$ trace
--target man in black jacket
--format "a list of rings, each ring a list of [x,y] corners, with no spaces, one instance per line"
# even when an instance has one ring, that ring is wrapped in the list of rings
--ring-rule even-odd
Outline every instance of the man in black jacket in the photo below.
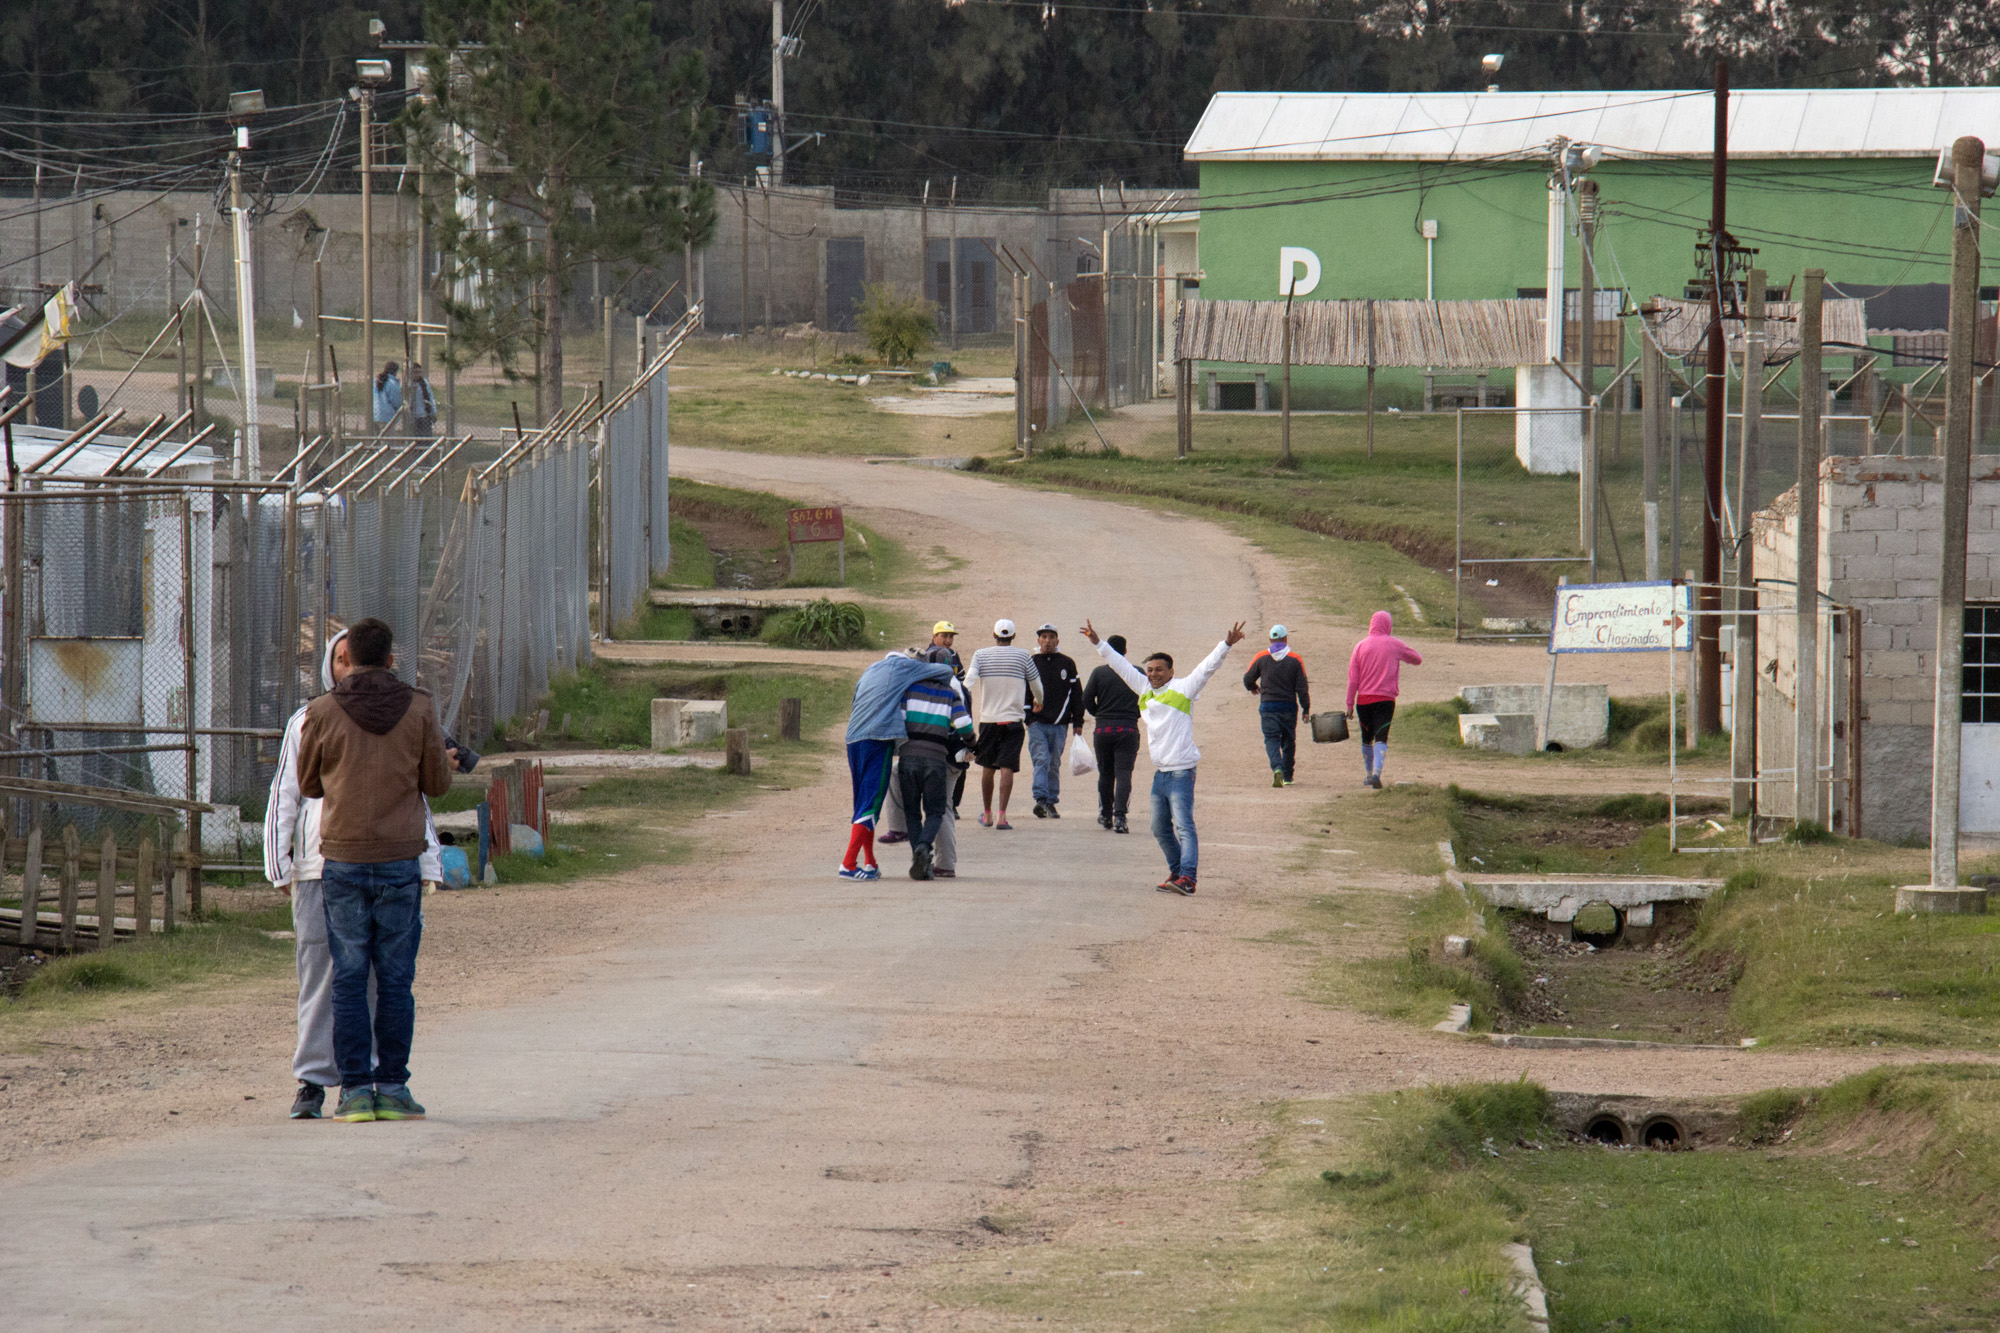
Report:
[[[1042,685],[1041,705],[1026,712],[1027,736],[1034,769],[1033,781],[1034,813],[1038,818],[1059,818],[1061,772],[1072,728],[1081,729],[1081,682],[1077,666],[1071,658],[1059,652],[1059,632],[1053,624],[1045,623],[1037,629],[1037,651],[1032,658]]]
[[[1273,787],[1290,786],[1294,779],[1297,721],[1302,714],[1310,714],[1309,685],[1301,658],[1289,648],[1287,627],[1279,623],[1269,630],[1270,648],[1254,657],[1242,680],[1247,691],[1258,694],[1260,725],[1272,773]]]
[[[1140,746],[1138,695],[1108,664],[1097,666],[1083,689],[1082,708],[1097,719],[1092,739],[1098,770],[1099,825],[1120,834],[1129,832],[1127,818],[1133,769]],[[1111,635],[1105,641],[1122,656],[1127,651],[1124,636]]]

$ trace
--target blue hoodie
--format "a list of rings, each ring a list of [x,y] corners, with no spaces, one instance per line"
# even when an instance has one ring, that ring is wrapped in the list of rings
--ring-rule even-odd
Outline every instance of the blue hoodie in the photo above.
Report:
[[[907,738],[903,704],[910,685],[923,680],[949,681],[952,674],[948,665],[917,660],[900,653],[895,653],[869,667],[862,675],[856,687],[846,737],[849,744],[859,741],[900,741]]]

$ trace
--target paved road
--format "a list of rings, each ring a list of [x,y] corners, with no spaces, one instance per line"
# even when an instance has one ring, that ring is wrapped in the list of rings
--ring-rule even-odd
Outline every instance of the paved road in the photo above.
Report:
[[[764,801],[711,873],[722,889],[701,910],[657,909],[636,915],[622,944],[593,956],[556,995],[419,1027],[413,1087],[436,1113],[425,1125],[268,1124],[224,1133],[190,1124],[161,1139],[11,1179],[0,1215],[0,1283],[11,1328],[524,1327],[636,1317],[609,1295],[667,1270],[701,1285],[768,1266],[796,1273],[905,1261],[951,1242],[1031,1165],[1030,1115],[1046,1093],[1014,1079],[964,1076],[980,1049],[957,1052],[948,1088],[918,1051],[877,1066],[875,1050],[909,1016],[989,1013],[1058,993],[1090,963],[1082,951],[1138,937],[1171,922],[1179,902],[1150,892],[1090,893],[1092,885],[1148,883],[1158,854],[1146,838],[1107,839],[1084,817],[1032,827],[968,860],[963,877],[916,892],[907,879],[855,886],[833,878],[845,815],[838,783]],[[1078,624],[1084,615],[1198,656],[1231,619],[1263,620],[1253,552],[1217,528],[1128,507],[1022,492],[935,471],[677,451],[676,469],[722,481],[780,475],[843,497],[865,487],[873,503],[973,534],[974,567],[956,575],[955,616]]]
[[[1203,892],[1191,900],[1151,892],[1160,861],[1150,839],[1102,833],[1072,790],[1071,817],[1002,834],[962,825],[959,880],[850,885],[831,874],[845,837],[845,775],[835,760],[811,787],[755,795],[711,823],[705,861],[575,887],[547,924],[553,955],[580,929],[605,947],[546,966],[555,981],[500,1007],[453,1006],[455,976],[422,975],[414,1087],[435,1118],[415,1125],[163,1122],[159,1135],[13,1174],[0,1189],[0,1324],[10,1329],[713,1328],[1018,1327],[1015,1316],[933,1306],[937,1261],[1002,1243],[979,1218],[1032,1213],[1052,1228],[1099,1207],[1106,1234],[1147,1203],[1129,1182],[1171,1181],[1170,1210],[1225,1207],[1259,1163],[1257,1105],[1279,1098],[1528,1072],[1560,1088],[1721,1091],[1818,1081],[1868,1062],[1867,1054],[1504,1052],[1303,1002],[1305,956],[1285,942],[1305,899],[1363,880],[1418,894],[1435,881],[1292,851],[1311,811],[1328,832],[1371,817],[1343,765],[1313,753],[1300,788],[1274,794],[1265,783],[1251,699],[1225,676],[1201,703]],[[1032,493],[933,469],[679,449],[677,472],[864,506],[914,554],[940,548],[928,597],[971,632],[998,615],[1124,630],[1136,647],[1199,656],[1229,621],[1286,618],[1319,662],[1352,632],[1316,621],[1275,561],[1209,524],[1115,503]],[[436,939],[449,944],[470,912],[519,910],[529,895],[450,898],[430,913]],[[1487,679],[1536,679],[1546,657],[1482,649],[1473,662]],[[1369,955],[1397,946],[1398,920],[1344,937]],[[1462,679],[1442,666],[1415,677],[1433,695]],[[258,1104],[289,1095],[281,1064]]]

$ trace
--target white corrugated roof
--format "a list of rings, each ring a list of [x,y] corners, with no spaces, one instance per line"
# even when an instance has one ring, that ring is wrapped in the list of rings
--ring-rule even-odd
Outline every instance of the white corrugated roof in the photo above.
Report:
[[[1455,160],[1535,156],[1556,135],[1601,146],[1609,157],[1708,157],[1713,143],[1713,99],[1709,90],[1673,92],[1329,93],[1236,92],[1215,94],[1184,150],[1190,161],[1313,160]],[[1730,157],[1933,157],[1959,135],[2000,133],[2000,87],[1738,91],[1730,95]]]

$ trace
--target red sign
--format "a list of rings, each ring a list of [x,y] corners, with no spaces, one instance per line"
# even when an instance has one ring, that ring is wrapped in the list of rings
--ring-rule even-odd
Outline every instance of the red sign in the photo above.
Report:
[[[795,508],[788,512],[788,542],[794,544],[818,542],[835,542],[844,540],[844,524],[842,507],[833,507]]]

